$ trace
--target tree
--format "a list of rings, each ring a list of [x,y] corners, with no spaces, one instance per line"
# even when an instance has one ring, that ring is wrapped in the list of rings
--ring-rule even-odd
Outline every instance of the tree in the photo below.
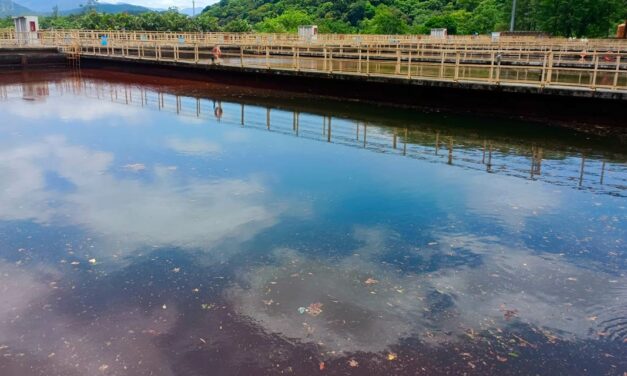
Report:
[[[373,34],[402,34],[407,32],[409,28],[400,11],[382,4],[377,7],[375,11],[374,17],[370,20],[364,22],[364,28],[365,32]]]
[[[228,32],[248,32],[252,31],[252,27],[247,21],[242,19],[237,19],[239,20],[234,20],[229,22],[224,28],[223,31]]]
[[[541,30],[557,35],[571,37],[605,37],[613,31],[615,22],[618,14],[625,9],[624,0],[540,0],[538,15],[539,20],[538,23]]]
[[[477,33],[481,34],[495,31],[502,13],[502,10],[496,0],[485,0],[478,4],[478,5],[471,14],[469,19],[463,32],[468,34]]]
[[[305,12],[298,10],[288,10],[279,16],[265,19],[261,22],[255,25],[255,29],[261,32],[275,33],[290,32],[296,32],[298,27],[302,25],[308,25],[313,23],[312,18]]]

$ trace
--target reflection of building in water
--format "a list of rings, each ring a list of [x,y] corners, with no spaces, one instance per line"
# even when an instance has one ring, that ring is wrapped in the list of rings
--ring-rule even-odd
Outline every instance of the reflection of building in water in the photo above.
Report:
[[[33,83],[24,83],[22,86],[22,99],[30,101],[44,101],[46,97],[50,95],[49,87],[47,82],[37,82]]]

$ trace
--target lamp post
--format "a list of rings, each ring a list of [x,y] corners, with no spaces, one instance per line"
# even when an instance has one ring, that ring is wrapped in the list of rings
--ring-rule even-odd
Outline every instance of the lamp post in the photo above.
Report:
[[[192,1],[193,5],[193,16],[194,18],[196,14],[195,7],[195,0]]]
[[[516,7],[516,1],[518,0],[513,0],[512,7],[511,17],[510,28],[510,32],[514,32],[515,28]]]

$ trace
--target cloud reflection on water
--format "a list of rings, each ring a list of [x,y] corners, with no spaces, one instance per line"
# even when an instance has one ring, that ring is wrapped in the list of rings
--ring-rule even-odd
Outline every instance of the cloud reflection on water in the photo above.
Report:
[[[623,339],[627,292],[625,276],[598,271],[595,264],[582,265],[565,256],[544,254],[519,239],[531,220],[562,211],[564,205],[554,187],[507,176],[483,175],[459,169],[422,168],[417,175],[405,175],[406,190],[396,181],[389,181],[390,189],[378,191],[378,199],[402,202],[411,209],[395,206],[402,217],[375,218],[389,227],[359,227],[371,203],[334,190],[332,200],[317,200],[329,192],[281,181],[295,165],[275,166],[271,179],[283,193],[281,200],[274,198],[266,181],[254,174],[232,178],[210,178],[182,166],[162,165],[149,158],[129,161],[114,153],[76,144],[61,136],[38,136],[26,141],[0,141],[0,221],[28,221],[82,238],[96,237],[95,246],[87,251],[99,261],[88,276],[75,274],[86,262],[67,273],[66,249],[46,250],[54,261],[49,268],[33,265],[20,266],[0,261],[0,346],[7,343],[12,354],[26,353],[23,371],[40,361],[48,374],[71,375],[98,374],[105,364],[110,373],[134,375],[178,375],[160,341],[174,340],[177,355],[195,352],[200,342],[236,363],[276,367],[268,352],[288,358],[300,342],[311,343],[323,353],[383,352],[412,336],[435,348],[449,341],[455,344],[481,331],[497,333],[518,323],[571,342],[602,336]],[[223,143],[187,136],[156,137],[160,149],[204,162],[222,153],[227,144],[248,142],[251,149],[268,147],[246,130],[232,128],[221,131]],[[124,106],[103,105],[97,110],[61,108],[49,109],[52,98],[39,114],[30,113],[30,103],[12,114],[24,119],[42,119],[44,115],[82,123],[116,114],[125,117]],[[325,220],[349,212],[342,220],[356,227],[353,237],[362,247],[339,250],[326,259],[315,252],[327,229]],[[156,267],[172,261],[157,258],[163,248],[190,259],[201,270],[192,277],[184,270],[158,287],[133,295],[125,288],[152,285],[155,276],[174,272],[170,264],[166,273]],[[286,213],[306,218],[315,234],[291,233],[289,220],[271,241],[247,242],[284,219]],[[272,334],[292,346],[285,352],[281,346],[261,349],[247,342],[248,336]],[[445,212],[450,220],[443,224],[411,214],[414,208]],[[339,163],[310,171],[313,179],[346,171],[346,164]],[[300,166],[314,166],[319,155],[303,142]],[[215,294],[200,300],[185,286],[191,298],[180,291],[187,281]],[[221,327],[236,321],[245,339],[235,343]],[[350,166],[358,170],[389,168],[399,160],[381,158],[382,164]],[[297,309],[322,302],[322,313],[314,317]],[[80,291],[76,310],[65,307],[77,284]],[[201,303],[212,304],[227,299],[221,313],[201,308]],[[362,185],[383,183],[355,173]],[[132,269],[149,258],[157,261],[149,267]],[[69,283],[59,295],[54,284],[65,280]],[[94,287],[93,283],[125,287],[120,290]],[[621,232],[606,229],[605,238],[620,237]],[[434,265],[428,268],[405,267],[411,262]],[[301,193],[298,204],[288,201],[294,191]],[[407,244],[411,239],[431,239],[426,244]],[[354,212],[349,199],[359,200],[359,212]],[[429,190],[416,189],[418,183],[431,182]],[[220,275],[206,266],[220,264]],[[620,217],[616,214],[611,226],[620,227]],[[232,271],[238,282],[226,279],[218,284]],[[325,153],[334,158],[333,150],[325,144]],[[103,298],[97,305],[89,300],[92,296]],[[22,130],[13,125],[7,129],[19,134]],[[401,230],[407,217],[414,223]],[[171,303],[166,295],[183,298]],[[476,228],[463,222],[476,219]],[[128,272],[116,276],[111,270]]]
[[[39,142],[5,148],[0,154],[0,174],[4,177],[0,182],[0,220],[31,220],[41,224],[78,225],[119,248],[121,253],[132,252],[135,248],[147,246],[172,246],[188,248],[209,248],[228,238],[244,241],[263,229],[273,225],[282,209],[277,204],[271,208],[265,203],[269,198],[262,182],[257,178],[224,179],[220,178],[206,179],[184,177],[175,169],[158,166],[148,166],[141,176],[118,176],[123,165],[117,166],[114,154],[90,150],[81,146],[70,145],[63,137],[49,136]],[[46,175],[52,171],[74,189],[69,192],[59,192],[46,185]],[[101,257],[110,256],[107,250]],[[149,180],[142,180],[142,176],[148,176]]]
[[[514,324],[525,324],[544,332],[548,339],[553,336],[566,340],[598,338],[605,320],[615,319],[627,300],[627,279],[591,270],[571,263],[562,257],[536,254],[530,249],[505,245],[497,238],[464,234],[439,236],[437,243],[415,252],[436,253],[452,256],[463,249],[481,255],[480,265],[440,269],[429,273],[406,273],[391,265],[378,260],[388,249],[385,239],[390,234],[380,229],[359,229],[354,235],[366,244],[349,257],[338,260],[320,260],[294,250],[277,250],[274,255],[277,264],[247,269],[240,283],[229,290],[228,295],[240,313],[249,316],[267,331],[305,342],[317,343],[324,351],[335,353],[365,351],[380,352],[413,335],[427,343],[462,340],[469,333],[500,330]],[[323,303],[323,313],[315,317],[297,312],[299,308],[315,302]],[[370,278],[376,279],[376,283],[365,283]]]

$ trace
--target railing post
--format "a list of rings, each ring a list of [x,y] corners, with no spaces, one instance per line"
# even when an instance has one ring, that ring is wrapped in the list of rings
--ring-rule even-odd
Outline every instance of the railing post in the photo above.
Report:
[[[547,65],[548,61],[548,53],[545,53],[543,59],[542,71],[541,78],[541,85],[543,88],[546,82]]]
[[[300,47],[296,47],[296,67],[297,71],[300,71]]]
[[[396,57],[397,57],[396,61],[395,74],[400,74],[401,72],[401,53],[400,48],[397,44],[396,53]]]
[[[244,68],[244,46],[242,45],[240,45],[240,67]]]
[[[594,68],[592,82],[592,89],[595,89],[596,87],[597,76],[598,74],[599,57],[598,53],[595,52],[594,57]]]
[[[194,60],[195,64],[198,64],[199,60],[199,48],[198,43],[195,43],[194,46]]]
[[[443,79],[444,77],[444,73],[445,67],[444,62],[445,64],[445,55],[446,57],[445,50],[443,49],[441,49],[441,58],[440,73],[439,77]]]
[[[332,73],[333,71],[333,54],[332,50],[333,49],[329,50],[329,72]]]
[[[408,67],[407,78],[410,79],[411,79],[411,73],[412,65],[411,67],[412,61],[412,54],[411,47],[409,51],[408,62]]]
[[[266,44],[266,68],[269,69],[270,69],[270,64],[269,60],[270,56],[269,45]]]
[[[488,81],[491,82],[493,81],[494,64],[495,60],[495,54],[492,50],[491,55],[490,68],[489,73],[489,77]]]
[[[358,52],[358,73],[361,73],[362,67],[362,51],[361,47],[359,47]]]
[[[370,63],[369,65],[370,59],[370,49],[368,46],[366,53],[366,73],[369,77],[370,73]]]
[[[496,80],[495,80],[497,84],[500,84],[500,77],[501,69],[502,55],[500,51],[497,56],[496,76]]]
[[[614,78],[613,85],[612,89],[617,90],[618,88],[618,83],[620,71],[621,57],[621,55],[617,55],[616,58],[616,69]]]
[[[455,82],[457,82],[459,77],[460,58],[460,52],[456,52],[456,61],[454,78]]]
[[[545,80],[546,82],[546,84],[550,84],[552,81],[553,69],[554,59],[554,55],[552,51],[550,51],[548,55],[548,61],[547,63],[548,67],[547,72],[547,76]]]

